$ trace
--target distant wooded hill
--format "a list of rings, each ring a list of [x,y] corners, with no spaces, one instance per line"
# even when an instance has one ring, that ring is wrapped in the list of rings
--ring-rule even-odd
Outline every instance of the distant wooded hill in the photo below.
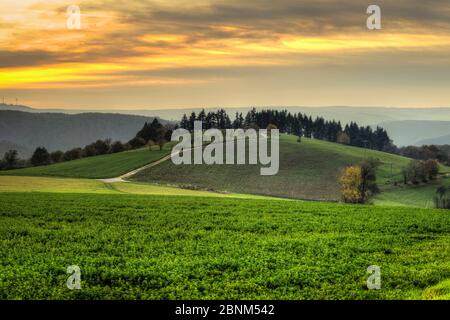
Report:
[[[72,148],[84,146],[98,139],[106,139],[117,140],[125,142],[133,138],[136,134],[143,126],[145,122],[150,122],[155,118],[151,117],[117,114],[95,113],[86,113],[71,115],[60,113],[32,113],[17,111],[4,111],[0,110],[0,153],[12,148],[17,149],[22,157],[28,157],[33,150],[37,147],[42,146],[48,149],[49,151],[60,150],[64,151]],[[160,120],[164,124],[168,122]]]
[[[450,121],[426,121],[409,120],[405,121],[396,121],[381,123],[380,126],[386,129],[392,139],[397,146],[401,146],[416,145],[416,146],[434,144],[442,145],[446,144],[450,144]]]
[[[282,106],[261,106],[256,108],[257,112],[266,109],[278,110],[280,111],[286,109],[293,114],[301,112],[314,118],[318,116],[331,120],[341,121],[342,125],[352,122],[356,122],[360,125],[374,125],[391,121],[410,120],[450,121],[450,108],[404,108],[382,107],[359,107],[355,106],[351,107],[341,106],[320,107]],[[107,108],[100,108],[96,110],[90,110],[90,112],[103,113],[116,113],[146,116],[178,121],[184,114],[194,112],[199,113],[202,109],[206,109],[206,112],[213,111],[217,111],[218,107],[208,108],[198,107],[200,108],[174,109],[134,109],[128,108],[111,110]],[[18,106],[0,103],[0,110],[11,110],[31,112],[35,112],[75,114],[87,112],[85,110],[65,109],[36,109],[21,105]],[[252,106],[236,108],[230,106],[225,108],[230,115],[235,114],[236,112],[245,114],[252,109]]]

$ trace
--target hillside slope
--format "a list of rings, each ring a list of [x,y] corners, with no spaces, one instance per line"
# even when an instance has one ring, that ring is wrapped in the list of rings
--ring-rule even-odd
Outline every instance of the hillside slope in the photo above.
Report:
[[[369,157],[379,158],[383,163],[378,171],[379,183],[383,185],[391,176],[391,164],[393,178],[399,180],[401,167],[407,164],[410,159],[377,151],[353,147],[317,140],[304,139],[299,143],[295,136],[282,135],[280,141],[280,169],[278,174],[274,176],[261,176],[259,171],[260,165],[184,165],[176,166],[171,161],[167,161],[155,167],[140,172],[130,179],[138,181],[164,183],[183,187],[232,192],[245,193],[302,199],[321,200],[340,200],[338,179],[344,166],[358,163]]]
[[[60,149],[64,151],[76,147],[82,147],[98,139],[105,139],[109,138],[113,140],[127,141],[134,137],[136,133],[142,128],[145,122],[150,122],[154,118],[147,117],[117,114],[86,113],[82,114],[70,115],[58,113],[32,113],[16,111],[0,111],[0,139],[10,143],[22,146],[25,148],[33,150],[37,147],[42,146],[52,151]]]
[[[0,171],[0,175],[15,176],[50,176],[59,177],[82,178],[113,178],[129,172],[160,159],[170,152],[171,145],[167,144],[161,151],[155,145],[151,151],[147,148],[112,154],[91,157],[44,166],[32,167],[22,169],[12,170]]]

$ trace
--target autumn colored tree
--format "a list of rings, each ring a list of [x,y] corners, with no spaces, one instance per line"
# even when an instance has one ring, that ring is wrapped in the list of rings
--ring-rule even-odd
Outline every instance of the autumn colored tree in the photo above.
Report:
[[[345,168],[343,173],[339,180],[340,184],[341,193],[343,201],[349,203],[364,203],[364,199],[361,188],[363,180],[362,177],[362,169],[359,165],[350,166]]]

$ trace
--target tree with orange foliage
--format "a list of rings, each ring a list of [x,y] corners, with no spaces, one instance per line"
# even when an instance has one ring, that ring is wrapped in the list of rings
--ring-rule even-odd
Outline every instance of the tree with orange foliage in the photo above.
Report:
[[[362,192],[361,187],[363,183],[362,173],[362,169],[359,165],[350,166],[345,168],[343,173],[339,181],[340,181],[341,193],[343,201],[349,203],[364,203],[365,201],[364,196]]]

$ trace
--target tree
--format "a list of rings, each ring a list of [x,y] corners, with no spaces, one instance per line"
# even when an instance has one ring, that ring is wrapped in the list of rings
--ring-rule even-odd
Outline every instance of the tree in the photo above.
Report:
[[[51,158],[49,153],[46,148],[42,147],[38,147],[34,152],[30,160],[31,164],[34,166],[47,165],[51,163]]]
[[[152,148],[155,144],[156,143],[152,140],[148,140],[147,144],[146,145],[149,149],[149,151],[152,151]]]
[[[115,141],[111,146],[111,152],[113,153],[117,153],[122,152],[126,150],[126,145],[125,145],[120,141]]]
[[[436,191],[436,195],[434,199],[435,204],[436,208],[446,209],[450,209],[450,187],[440,186]]]
[[[349,203],[363,203],[363,196],[361,192],[362,176],[361,166],[354,165],[356,166],[350,166],[344,169],[344,171],[339,181],[340,183],[340,188],[343,201]]]
[[[156,142],[159,147],[159,150],[162,150],[167,141],[166,141],[164,137],[160,137]]]
[[[439,163],[435,160],[419,161],[421,160],[412,160],[406,167],[402,169],[402,171],[404,178],[404,182],[406,183],[409,181],[414,184],[417,184],[421,182],[428,182],[428,180],[435,179],[439,171]]]
[[[337,135],[337,139],[336,142],[341,144],[348,145],[350,144],[350,138],[348,134],[344,132],[340,131]]]
[[[62,151],[58,150],[53,152],[50,155],[51,160],[53,163],[57,163],[63,161],[63,159],[64,153]]]
[[[425,174],[426,174],[428,179],[431,180],[437,179],[436,178],[439,172],[439,165],[438,161],[429,159],[431,160],[426,160],[423,165],[424,165],[425,169]]]
[[[271,135],[272,130],[274,130],[278,129],[276,125],[272,124],[269,124],[266,129],[267,131],[268,136],[270,139]]]
[[[63,158],[65,161],[69,161],[79,159],[82,157],[83,150],[80,148],[76,148],[69,150],[65,152]]]
[[[376,181],[376,168],[380,165],[380,161],[377,159],[370,158],[360,165],[354,165],[346,168],[340,179],[341,193],[344,202],[353,203],[366,203],[372,195],[376,194],[379,190]]]
[[[186,129],[189,130],[189,121],[186,115],[187,114],[184,114],[180,123],[180,128]]]
[[[146,145],[146,141],[144,139],[137,137],[134,138],[128,142],[132,149],[135,149],[140,148]]]
[[[361,187],[361,193],[364,199],[368,199],[371,196],[379,192],[379,189],[376,183],[376,169],[380,166],[381,162],[379,159],[369,158],[361,164],[361,176],[362,180]]]
[[[4,154],[3,161],[2,161],[4,170],[5,169],[12,169],[16,167],[19,161],[18,154],[19,153],[15,150],[10,150]]]

